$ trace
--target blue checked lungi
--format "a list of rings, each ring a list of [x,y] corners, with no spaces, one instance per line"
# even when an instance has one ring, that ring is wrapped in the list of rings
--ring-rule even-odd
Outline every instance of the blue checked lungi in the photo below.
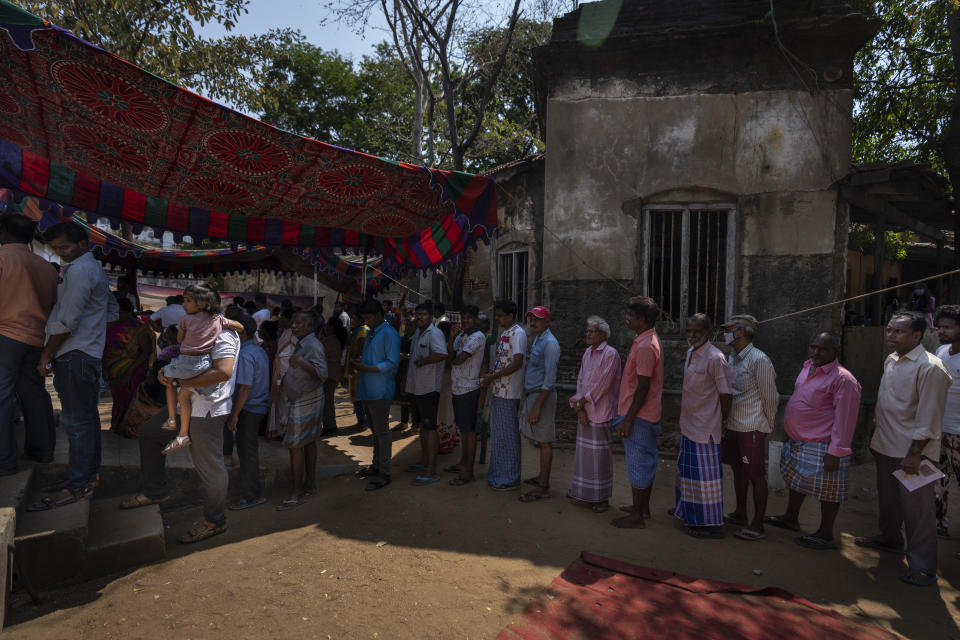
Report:
[[[504,399],[493,396],[491,410],[491,423],[490,427],[491,441],[491,453],[488,468],[487,480],[491,486],[516,485],[520,483],[521,473],[521,441],[518,420],[519,399]]]
[[[658,462],[657,444],[660,431],[660,422],[652,423],[635,417],[629,436],[623,441],[629,481],[632,488],[645,489],[651,486],[655,478]],[[612,421],[614,428],[622,422],[623,417],[619,416]]]
[[[723,506],[721,452],[720,445],[714,442],[712,436],[707,443],[697,443],[683,436],[677,465],[676,484],[676,501],[675,516],[689,526],[721,526],[723,522]]]
[[[781,474],[790,490],[811,496],[820,501],[837,503],[845,501],[848,497],[851,456],[841,456],[838,471],[826,474],[823,469],[823,461],[829,447],[830,442],[805,442],[794,440],[788,438],[783,444],[781,452]]]

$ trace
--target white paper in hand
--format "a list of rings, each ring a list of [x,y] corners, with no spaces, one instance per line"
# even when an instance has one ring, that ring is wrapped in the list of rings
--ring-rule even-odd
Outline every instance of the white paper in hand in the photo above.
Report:
[[[892,473],[907,490],[912,492],[919,488],[931,483],[944,477],[944,474],[934,465],[929,460],[925,459],[920,464],[917,474],[908,474],[902,469],[898,469]]]

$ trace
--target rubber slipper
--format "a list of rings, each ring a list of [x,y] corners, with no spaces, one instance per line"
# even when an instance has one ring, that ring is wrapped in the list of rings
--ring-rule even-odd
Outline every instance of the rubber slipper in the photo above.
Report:
[[[765,533],[756,531],[748,528],[744,528],[734,534],[734,536],[740,539],[750,541],[756,541],[764,539],[767,537]]]
[[[532,490],[519,496],[519,501],[524,502],[534,502],[543,500],[547,500],[551,498],[551,494],[547,493],[542,493],[536,490]]]
[[[605,502],[601,503],[597,503],[593,504],[590,508],[593,513],[603,513],[609,510],[609,503]]]
[[[444,472],[449,473],[460,474],[462,470],[460,469],[458,465],[451,465],[443,469]]]
[[[796,543],[807,548],[818,550],[836,549],[838,546],[834,540],[829,540],[813,535],[806,535],[795,538]]]
[[[439,476],[422,476],[418,475],[411,483],[412,486],[424,486],[438,482],[440,480]]]
[[[717,539],[725,537],[723,531],[718,527],[686,527],[686,533],[692,537],[699,539]]]
[[[520,489],[520,484],[491,484],[490,487],[493,491],[504,492],[511,491]]]
[[[146,496],[142,492],[122,501],[118,505],[121,510],[128,510],[147,506],[160,504],[169,500],[169,496],[158,499],[152,499]]]
[[[293,509],[303,504],[305,501],[302,496],[296,495],[298,496],[291,496],[281,502],[281,504],[276,507],[276,511],[284,511],[288,510]]]
[[[786,519],[781,516],[775,515],[770,516],[765,516],[763,520],[764,524],[768,524],[775,527],[797,532],[801,531],[799,524]]]
[[[724,524],[728,524],[742,526],[744,527],[748,525],[746,518],[742,518],[736,517],[732,514],[725,514],[723,517]]]
[[[916,586],[929,586],[933,584],[937,581],[937,575],[924,572],[918,572],[916,573],[900,576],[902,582]]]
[[[456,476],[447,483],[453,486],[462,486],[467,484],[473,481],[473,478],[465,478],[459,475]]]
[[[267,502],[266,497],[260,497],[254,500],[250,501],[246,499],[242,499],[228,506],[229,510],[243,510],[258,506]]]
[[[883,552],[899,555],[905,555],[906,551],[902,547],[898,547],[891,545],[878,536],[868,538],[862,537],[855,538],[854,542],[857,546],[874,549]]]
[[[405,470],[407,472],[415,472],[422,471],[426,470],[426,466],[419,463],[408,465]]]
[[[27,506],[25,511],[32,512],[45,511],[63,507],[92,498],[92,489],[87,488],[79,490],[64,489],[54,497],[45,497]]]
[[[365,488],[365,491],[373,491],[381,489],[389,485],[392,481],[388,478],[378,477],[373,477],[370,481]]]
[[[354,477],[359,478],[364,478],[377,476],[380,472],[372,467],[364,467],[359,469],[354,473]]]

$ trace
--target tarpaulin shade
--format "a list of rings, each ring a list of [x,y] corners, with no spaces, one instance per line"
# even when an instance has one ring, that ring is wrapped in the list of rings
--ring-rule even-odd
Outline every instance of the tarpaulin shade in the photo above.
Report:
[[[217,104],[155,76],[5,1],[0,2],[0,54],[0,186],[87,212],[89,218],[103,217],[190,235],[283,247],[364,247],[382,254],[387,264],[405,268],[436,267],[497,227],[496,191],[490,178],[390,161],[288,133]]]

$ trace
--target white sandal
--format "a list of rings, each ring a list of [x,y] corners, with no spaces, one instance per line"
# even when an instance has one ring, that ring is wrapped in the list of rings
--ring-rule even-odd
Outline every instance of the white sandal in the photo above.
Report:
[[[177,419],[173,418],[166,421],[161,428],[165,430],[177,430]]]
[[[162,451],[161,453],[165,455],[182,448],[185,448],[191,444],[190,438],[187,434],[186,436],[178,436],[169,442]]]

